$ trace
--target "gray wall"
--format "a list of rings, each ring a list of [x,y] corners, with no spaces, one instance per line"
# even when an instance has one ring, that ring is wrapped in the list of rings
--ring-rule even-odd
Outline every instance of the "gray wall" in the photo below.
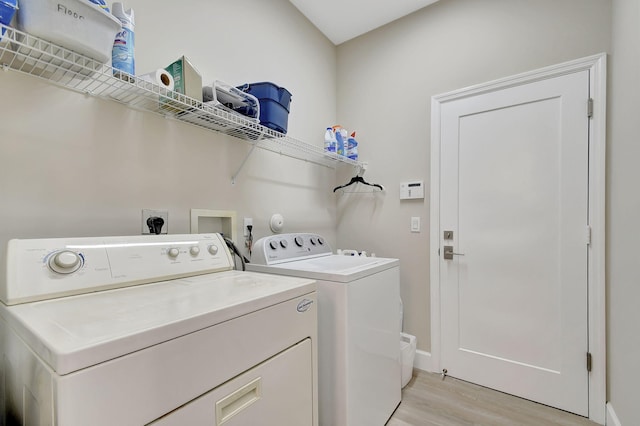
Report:
[[[638,385],[640,381],[640,338],[637,333],[640,322],[640,310],[638,306],[640,299],[640,275],[638,271],[640,255],[637,245],[640,235],[637,224],[640,205],[639,177],[637,164],[640,157],[640,122],[638,118],[640,90],[640,4],[637,0],[613,0],[613,46],[609,68],[608,155],[607,251],[608,315],[608,397],[622,425],[627,426],[640,424]]]
[[[399,202],[399,182],[422,178],[429,188],[430,96],[446,91],[601,52],[610,54],[607,232],[608,338],[608,395],[623,425],[639,424],[637,397],[639,344],[634,327],[640,322],[637,262],[637,213],[640,209],[636,161],[640,156],[638,111],[640,63],[640,7],[637,0],[445,0],[336,48],[285,0],[182,1],[179,13],[152,0],[130,0],[137,17],[137,69],[141,73],[163,66],[185,53],[196,65],[206,82],[217,78],[232,83],[271,80],[293,91],[289,134],[306,142],[322,144],[322,128],[338,121],[359,134],[361,158],[369,163],[366,179],[386,185],[386,193],[331,195],[335,171],[257,150],[233,187],[229,181],[250,147],[244,142],[58,88],[11,72],[0,74],[0,117],[0,255],[8,238],[139,234],[141,208],[168,208],[170,215],[170,233],[189,232],[189,208],[229,209],[253,218],[257,236],[269,234],[268,220],[273,212],[284,214],[288,231],[310,230],[325,234],[337,247],[362,249],[401,259],[406,331],[418,336],[420,350],[430,350],[429,322],[428,191],[424,200]],[[409,233],[409,217],[422,217],[422,233]],[[350,167],[338,169],[339,181],[351,175]]]
[[[503,0],[442,0],[413,14],[338,47],[338,117],[346,127],[358,130],[361,158],[370,164],[365,176],[371,182],[381,183],[388,188],[385,194],[348,194],[338,200],[338,242],[397,257],[401,260],[401,294],[404,300],[405,330],[417,336],[419,350],[430,351],[429,248],[429,193],[424,200],[399,201],[399,183],[411,179],[423,179],[429,189],[430,165],[430,96],[518,73],[610,50],[611,2],[602,0],[547,0],[525,1]],[[422,233],[410,233],[410,216],[422,217]]]

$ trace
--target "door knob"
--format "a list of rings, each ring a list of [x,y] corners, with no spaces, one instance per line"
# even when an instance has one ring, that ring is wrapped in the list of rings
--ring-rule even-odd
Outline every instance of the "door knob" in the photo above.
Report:
[[[446,260],[452,260],[454,255],[455,256],[464,256],[464,254],[462,253],[455,253],[454,250],[453,246],[448,246],[446,245],[442,248],[444,248],[443,258]]]

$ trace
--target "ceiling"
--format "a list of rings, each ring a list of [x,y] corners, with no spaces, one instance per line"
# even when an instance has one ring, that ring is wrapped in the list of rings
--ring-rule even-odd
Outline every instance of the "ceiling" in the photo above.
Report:
[[[378,0],[374,1],[368,0],[288,0],[297,8],[326,36],[336,45],[340,44],[434,3],[439,0]]]

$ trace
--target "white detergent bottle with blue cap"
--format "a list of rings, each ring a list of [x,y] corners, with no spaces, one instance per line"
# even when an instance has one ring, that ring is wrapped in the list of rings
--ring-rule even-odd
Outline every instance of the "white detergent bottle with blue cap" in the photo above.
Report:
[[[335,134],[332,128],[328,127],[325,132],[324,147],[325,152],[334,153],[336,153],[336,148],[337,142]]]
[[[112,53],[112,65],[114,69],[114,75],[120,75],[119,71],[123,71],[131,75],[135,75],[135,68],[134,47],[135,43],[134,28],[135,24],[134,13],[132,9],[125,11],[123,3],[118,2],[114,2],[112,6],[112,14],[122,23],[122,29],[115,37]]]
[[[347,130],[344,128],[340,128],[340,132],[343,142],[343,147],[341,155],[345,156],[346,157],[347,156],[348,140],[349,135]]]

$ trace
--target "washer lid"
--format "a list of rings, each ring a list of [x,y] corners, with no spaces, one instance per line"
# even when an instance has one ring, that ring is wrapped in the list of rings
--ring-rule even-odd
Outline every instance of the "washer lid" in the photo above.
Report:
[[[251,263],[247,264],[247,269],[252,271],[309,278],[319,280],[331,281],[347,283],[379,272],[390,268],[399,266],[399,260],[391,258],[365,257],[336,255],[330,255],[310,259],[298,260],[272,265],[259,265]]]
[[[313,280],[235,271],[223,272],[69,297],[10,306],[0,305],[0,316],[8,322],[37,354],[59,374],[63,375],[84,368],[238,317],[315,291],[316,286]]]

